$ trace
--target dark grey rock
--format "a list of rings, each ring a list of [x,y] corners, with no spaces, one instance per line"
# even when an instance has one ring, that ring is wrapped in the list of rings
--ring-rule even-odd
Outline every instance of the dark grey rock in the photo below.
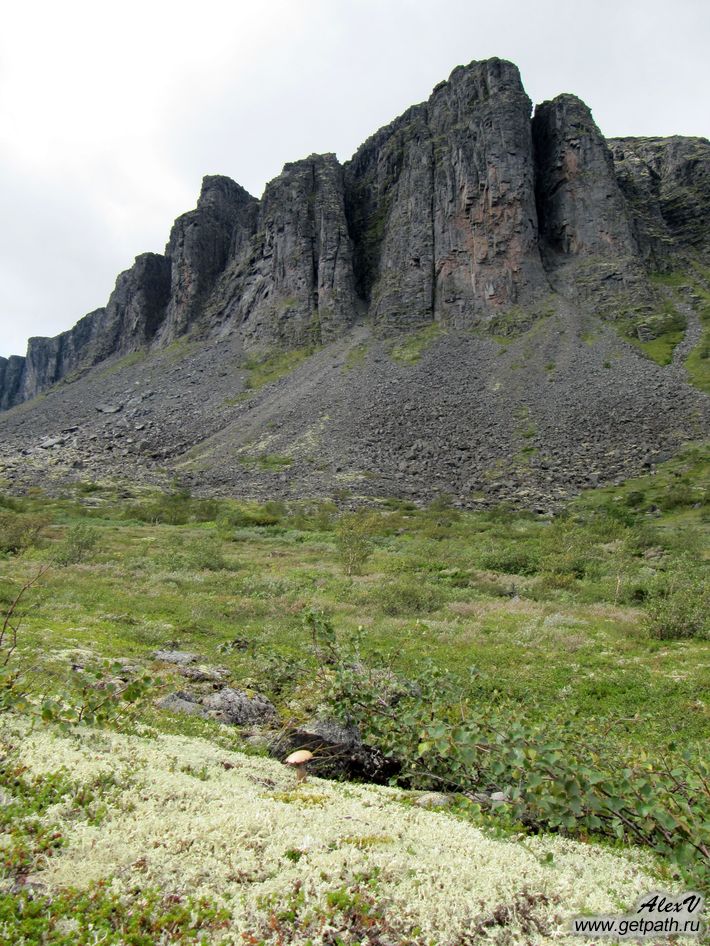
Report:
[[[387,758],[379,749],[363,743],[357,728],[344,726],[336,721],[324,719],[312,719],[280,735],[268,748],[272,756],[282,760],[295,750],[305,748],[313,752],[315,757],[309,764],[309,771],[323,777],[361,779],[378,783],[386,783],[399,769],[399,765],[395,760]]]
[[[119,279],[107,304],[55,339],[31,339],[26,357],[0,358],[0,468],[15,491],[37,483],[56,491],[77,480],[108,478],[155,486],[167,486],[176,472],[195,492],[258,498],[330,497],[345,484],[362,498],[396,495],[420,502],[447,491],[461,507],[505,501],[549,512],[586,487],[619,481],[669,457],[710,425],[708,398],[688,385],[684,360],[700,337],[702,300],[690,286],[669,301],[646,276],[657,268],[690,271],[689,256],[710,264],[710,143],[702,139],[603,139],[584,103],[569,95],[539,106],[534,117],[514,65],[491,60],[458,68],[428,99],[373,135],[342,168],[333,155],[313,156],[286,166],[258,202],[227,178],[205,178],[197,208],[177,220],[164,255],[144,254]],[[641,330],[656,331],[654,312],[672,302],[689,326],[670,366],[660,367],[618,336],[607,320],[632,313]],[[323,347],[277,381],[257,390],[247,387],[249,356],[305,346]],[[444,329],[409,364],[398,359],[399,333],[422,326]],[[268,430],[268,451],[292,460],[277,473],[252,462]],[[94,408],[122,404],[124,410],[107,416]],[[171,346],[189,333],[190,345]],[[46,396],[9,411],[40,393]]]

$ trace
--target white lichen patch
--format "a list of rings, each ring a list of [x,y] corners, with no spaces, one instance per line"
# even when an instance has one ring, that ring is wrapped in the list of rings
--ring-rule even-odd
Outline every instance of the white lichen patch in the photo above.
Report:
[[[298,890],[311,910],[338,911],[329,895],[369,877],[370,890],[402,942],[454,946],[500,907],[509,907],[504,926],[486,928],[487,942],[528,943],[581,943],[567,934],[568,918],[580,913],[618,913],[659,883],[650,877],[650,862],[637,854],[624,854],[559,838],[493,839],[457,817],[402,804],[403,795],[394,789],[338,784],[315,778],[295,789],[293,774],[279,763],[228,752],[203,740],[163,735],[152,738],[86,730],[66,735],[44,730],[23,735],[21,757],[31,774],[49,773],[65,767],[76,781],[87,782],[107,772],[114,775],[108,813],[98,825],[75,819],[61,825],[68,844],[48,859],[37,876],[50,890],[104,879],[120,894],[142,887],[156,887],[168,893],[204,896],[231,909],[234,922],[212,942],[243,944],[255,930],[268,930],[268,913],[291,901]],[[534,924],[515,912],[524,893],[533,904]],[[312,942],[325,942],[327,923]],[[51,814],[61,822],[61,808]]]

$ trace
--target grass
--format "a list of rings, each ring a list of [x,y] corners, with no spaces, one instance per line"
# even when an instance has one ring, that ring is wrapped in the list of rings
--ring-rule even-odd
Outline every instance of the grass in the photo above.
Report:
[[[245,387],[250,390],[256,390],[288,374],[313,353],[315,349],[311,348],[300,348],[284,352],[276,352],[262,358],[254,358],[248,359],[245,365],[248,371],[248,375]]]
[[[408,365],[413,365],[419,362],[426,351],[445,331],[439,323],[434,322],[412,333],[391,348],[390,355],[394,361]]]
[[[263,453],[256,456],[239,456],[240,463],[245,466],[256,467],[265,471],[279,471],[284,469],[291,465],[293,461],[291,457],[280,455]]]
[[[660,365],[665,366],[671,364],[675,348],[682,340],[684,335],[684,331],[680,330],[663,332],[653,339],[648,341],[642,341],[635,337],[630,337],[629,340],[648,357]]]
[[[629,314],[621,320],[619,327],[624,337],[653,361],[664,366],[671,363],[675,347],[682,341],[685,333],[685,320],[670,300],[666,300],[658,310],[650,314],[644,313]],[[645,329],[655,337],[645,341],[640,339],[638,335],[639,329]]]
[[[424,653],[453,672],[475,667],[477,699],[507,699],[542,718],[563,708],[583,724],[586,717],[609,721],[610,738],[660,749],[670,741],[692,744],[708,736],[708,712],[704,692],[710,644],[704,640],[664,641],[651,638],[645,629],[643,603],[657,571],[687,555],[703,558],[707,537],[707,455],[698,450],[666,465],[660,472],[613,489],[592,491],[573,504],[569,515],[551,521],[512,511],[466,512],[445,508],[419,511],[399,504],[384,506],[374,514],[374,551],[361,576],[347,578],[340,563],[334,528],[337,518],[333,504],[245,504],[229,500],[119,500],[111,490],[78,488],[75,497],[52,501],[41,496],[20,501],[27,514],[48,516],[53,522],[46,532],[45,547],[0,562],[0,590],[4,596],[45,557],[72,525],[88,521],[97,530],[99,551],[91,561],[51,571],[25,625],[25,646],[36,654],[47,680],[59,684],[66,675],[68,651],[87,651],[105,657],[132,657],[150,662],[150,652],[175,640],[210,663],[227,666],[236,685],[250,685],[305,716],[316,709],[317,696],[303,691],[293,673],[278,669],[293,659],[306,660],[308,634],[300,622],[304,607],[330,612],[338,631],[346,636],[363,626],[367,651],[383,653],[401,673],[415,672]],[[289,458],[266,456],[254,459],[265,469],[281,469]],[[245,650],[223,650],[237,637],[249,642]]]
[[[702,331],[700,340],[687,357],[685,365],[690,382],[704,392],[710,393],[710,288],[710,270],[696,264],[686,270],[654,275],[651,279],[655,284],[672,290],[676,298],[680,300],[685,298],[684,294],[689,290],[693,298],[693,304],[700,318]],[[672,359],[673,350],[683,336],[683,332],[670,330],[662,334],[651,342],[644,343],[634,342],[659,364],[669,364]]]
[[[520,845],[481,829],[462,815],[418,810],[408,797],[385,788],[315,781],[296,789],[292,772],[274,760],[247,758],[203,740],[81,729],[68,735],[41,729],[32,733],[4,719],[0,734],[5,763],[0,778],[13,800],[0,809],[0,818],[9,830],[2,849],[0,923],[4,942],[22,944],[141,946],[165,944],[387,943],[412,946],[454,946],[468,940],[471,929],[503,925],[510,942],[528,942],[527,933],[545,930],[555,941],[565,934],[570,915],[619,911],[665,880],[648,858],[548,836],[529,837]],[[19,891],[7,892],[19,880]]]
[[[710,271],[700,270],[704,281],[695,283],[694,291],[697,301],[697,309],[702,326],[701,338],[686,360],[686,369],[691,382],[706,393],[710,393],[710,291],[707,287],[710,276]]]
[[[314,654],[308,614],[328,614],[339,640],[358,640],[362,659],[384,669],[380,678],[383,693],[392,670],[401,679],[420,679],[432,664],[454,676],[470,706],[487,707],[500,718],[525,717],[531,724],[562,729],[581,745],[601,738],[608,752],[660,762],[672,748],[702,754],[710,734],[707,677],[710,660],[710,625],[696,637],[666,641],[649,633],[646,606],[660,577],[683,570],[707,577],[709,449],[698,444],[647,476],[610,488],[588,491],[552,520],[502,506],[484,511],[458,511],[444,495],[426,509],[392,499],[354,516],[367,516],[371,550],[358,575],[347,576],[338,542],[339,509],[333,502],[248,503],[233,499],[195,499],[185,492],[126,494],[126,488],[83,482],[64,497],[0,495],[2,514],[47,522],[38,546],[0,559],[0,607],[6,609],[20,584],[51,558],[79,525],[90,525],[98,537],[96,549],[74,564],[52,568],[28,599],[14,661],[26,668],[30,699],[74,691],[100,660],[132,660],[156,678],[161,692],[212,687],[186,680],[175,668],[153,661],[154,650],[180,648],[194,652],[202,663],[227,669],[229,685],[267,695],[285,719],[303,720],[323,711],[322,660]],[[106,732],[94,744],[71,737],[56,751],[87,756],[80,768],[61,771],[45,746],[32,755],[25,740],[13,740],[41,770],[0,768],[0,782],[9,778],[14,799],[4,869],[14,874],[74,876],[72,838],[75,831],[121,832],[126,818],[147,836],[135,844],[151,852],[165,832],[165,818],[150,822],[151,802],[117,771],[142,753],[151,764],[136,769],[138,779],[154,778],[156,798],[191,826],[180,799],[217,799],[245,778],[238,817],[256,818],[258,805],[276,805],[280,818],[310,820],[297,836],[316,835],[338,794],[339,834],[327,836],[346,857],[389,858],[401,843],[394,807],[361,830],[341,814],[363,788],[319,783],[302,795],[276,764],[249,758],[227,772],[219,762],[221,752],[250,748],[238,730],[204,719],[162,712],[151,701],[137,706],[137,720],[153,734],[129,746]],[[100,884],[22,903],[26,926],[19,932],[16,897],[0,898],[0,923],[32,944],[75,917],[75,942],[84,946],[84,928],[101,929],[108,943],[126,942],[134,917],[149,943],[168,929],[175,943],[200,940],[189,918],[199,914],[207,932],[221,929],[221,881],[211,885],[208,901],[165,900],[158,859],[137,853],[128,859],[135,882],[116,903]],[[498,814],[456,808],[451,816],[492,833],[518,836],[521,828]],[[203,872],[200,831],[183,837],[170,821],[179,863]],[[278,855],[289,869],[309,870],[315,854],[285,836]],[[542,834],[539,843],[563,845],[570,842]],[[237,871],[228,884],[251,883]],[[182,741],[158,746],[159,734]],[[106,750],[112,738],[120,752]]]
[[[107,377],[117,373],[124,369],[140,364],[146,360],[148,356],[147,350],[141,350],[132,352],[113,362],[108,366],[96,374],[96,377]]]
[[[364,365],[368,349],[368,343],[362,343],[351,348],[348,352],[344,361],[343,370],[347,372]]]

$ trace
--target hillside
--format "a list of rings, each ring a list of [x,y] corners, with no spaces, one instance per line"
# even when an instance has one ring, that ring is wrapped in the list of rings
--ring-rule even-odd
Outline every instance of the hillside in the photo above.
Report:
[[[205,177],[197,208],[175,221],[164,254],[144,254],[120,277],[107,304],[55,339],[31,339],[26,356],[0,360],[0,473],[11,485],[58,484],[106,475],[161,484],[175,478],[204,492],[258,496],[397,495],[423,500],[447,491],[463,506],[507,500],[547,510],[589,485],[619,481],[666,458],[708,430],[708,322],[710,307],[710,143],[701,138],[604,139],[585,104],[569,93],[532,108],[515,65],[494,58],[457,68],[429,97],[368,139],[344,166],[328,153],[289,163],[258,200],[226,177]]]

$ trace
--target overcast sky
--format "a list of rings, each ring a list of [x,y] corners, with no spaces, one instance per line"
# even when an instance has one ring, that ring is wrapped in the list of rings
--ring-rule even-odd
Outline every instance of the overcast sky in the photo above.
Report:
[[[567,90],[585,99],[605,135],[710,135],[710,2],[706,0],[598,0],[594,3],[509,0],[245,0],[29,0],[5,5],[0,30],[0,354],[24,353],[28,336],[57,334],[108,299],[118,272],[129,267],[137,253],[163,250],[173,218],[194,206],[203,174],[226,173],[258,197],[284,163],[316,152],[333,151],[345,161],[365,138],[428,93],[459,64],[498,55],[518,63],[528,93],[535,103]]]

